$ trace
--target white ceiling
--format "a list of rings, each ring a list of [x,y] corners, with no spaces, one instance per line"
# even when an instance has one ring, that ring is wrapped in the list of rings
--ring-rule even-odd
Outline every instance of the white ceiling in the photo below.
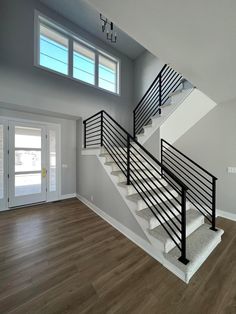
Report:
[[[236,0],[177,0],[173,1],[167,0],[128,0],[124,1],[110,0],[88,0],[95,7],[114,21],[120,28],[124,30],[155,55],[159,56],[161,59],[170,64],[181,73],[195,85],[218,103],[228,101],[236,98]]]
[[[106,38],[104,33],[102,33],[101,28],[101,23],[98,11],[87,2],[83,0],[41,0],[42,4],[43,3],[55,11],[82,28],[118,50],[132,59],[136,58],[144,51],[143,47],[125,33],[119,29],[117,29],[117,43],[115,44],[110,43]]]

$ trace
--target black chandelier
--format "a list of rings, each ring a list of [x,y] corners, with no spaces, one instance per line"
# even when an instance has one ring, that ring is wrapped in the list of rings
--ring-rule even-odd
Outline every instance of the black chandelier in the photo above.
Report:
[[[114,26],[113,22],[109,21],[107,18],[103,17],[101,13],[100,14],[100,19],[102,22],[102,32],[106,32],[106,36],[107,40],[111,41],[112,43],[116,43],[117,41],[117,35],[114,31]]]

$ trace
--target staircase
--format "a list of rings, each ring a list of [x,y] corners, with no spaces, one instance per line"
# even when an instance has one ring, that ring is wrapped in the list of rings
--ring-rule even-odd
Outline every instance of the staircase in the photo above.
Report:
[[[149,88],[136,107],[133,112],[133,136],[143,145],[149,137],[154,133],[183,102],[191,93],[195,88],[186,80],[182,76],[166,65],[164,66],[158,75]]]
[[[134,135],[130,134],[105,111],[101,111],[84,121],[84,149],[99,147],[99,158],[108,172],[115,180],[118,192],[124,195],[127,205],[151,244],[154,250],[162,255],[162,264],[187,283],[193,275],[214,249],[220,243],[223,230],[217,229],[215,223],[216,178],[206,170],[181,152],[165,140],[161,140],[161,162],[156,158],[140,143],[144,138],[148,138],[151,133],[144,133],[151,128],[155,128],[154,121],[160,119],[166,109],[165,117],[167,118],[173,104],[173,97],[181,96],[182,100],[190,90],[188,83],[177,73],[165,65],[134,111]]]

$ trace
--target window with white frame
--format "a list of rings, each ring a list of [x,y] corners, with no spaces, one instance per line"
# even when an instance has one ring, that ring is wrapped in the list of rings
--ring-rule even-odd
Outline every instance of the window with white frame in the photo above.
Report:
[[[105,90],[119,95],[119,71],[120,63],[118,59],[87,42],[77,37],[72,33],[58,25],[37,14],[37,18],[36,49],[36,65],[57,72],[68,77]]]
[[[48,27],[40,23],[40,46],[39,53],[40,57],[39,61],[40,65],[66,75],[68,74],[68,44],[69,42],[67,38],[59,33]]]

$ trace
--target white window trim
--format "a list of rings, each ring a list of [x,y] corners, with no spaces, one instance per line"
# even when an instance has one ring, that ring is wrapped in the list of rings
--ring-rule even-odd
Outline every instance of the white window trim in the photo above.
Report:
[[[85,39],[79,36],[70,30],[46,16],[39,11],[35,9],[34,20],[34,66],[38,68],[74,81],[79,82],[85,85],[95,88],[104,92],[110,94],[117,96],[121,96],[121,75],[120,77],[121,69],[121,60],[117,57],[110,54],[104,50],[97,46],[90,43]],[[45,24],[49,26],[56,31],[67,37],[69,41],[68,50],[68,75],[61,73],[49,68],[42,66],[39,61],[40,45],[40,31],[39,27],[40,23],[40,20],[45,20]],[[92,50],[95,52],[95,84],[91,84],[82,80],[73,77],[73,43],[74,41],[79,43]],[[116,92],[113,92],[98,86],[98,58],[99,54],[117,63],[116,82]]]

